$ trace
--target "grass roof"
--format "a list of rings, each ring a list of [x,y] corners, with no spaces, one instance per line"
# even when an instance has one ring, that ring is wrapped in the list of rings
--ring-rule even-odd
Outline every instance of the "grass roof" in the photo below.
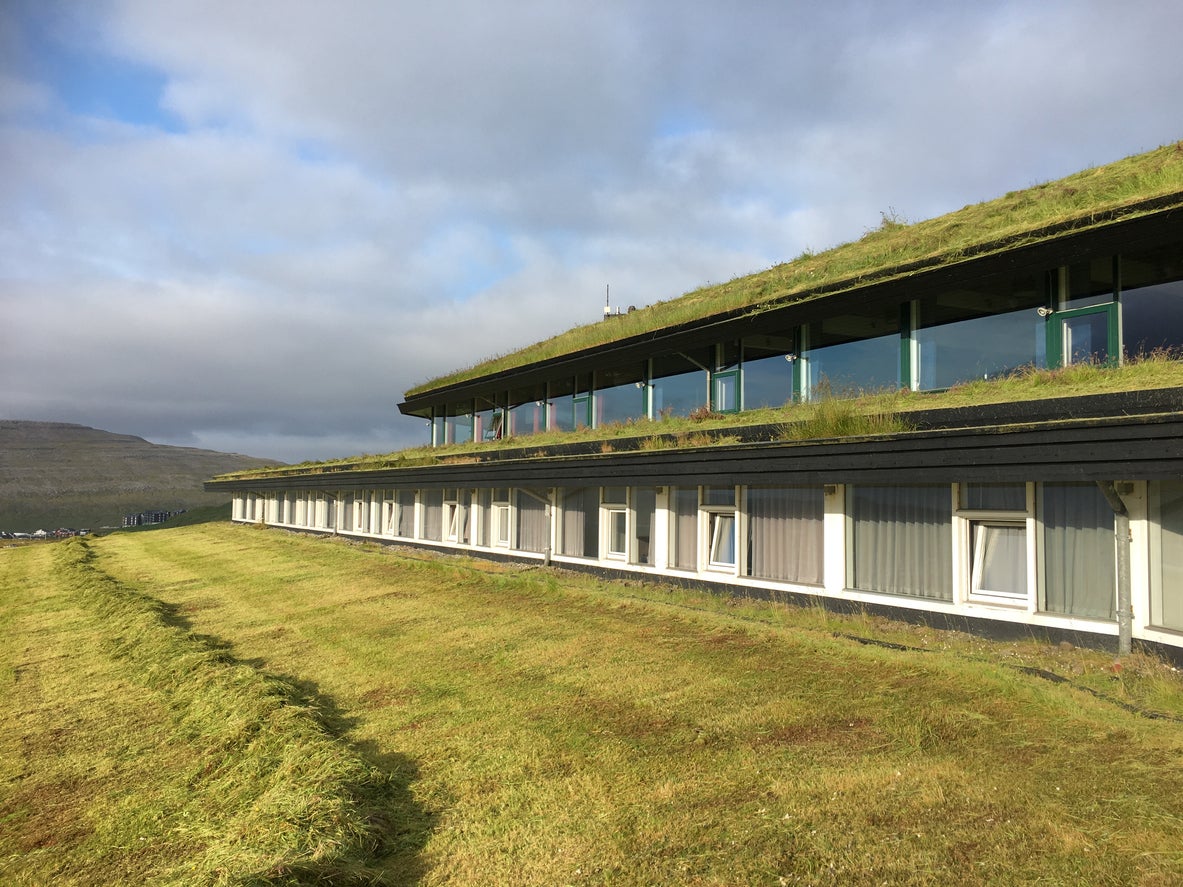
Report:
[[[1018,191],[929,220],[909,225],[886,215],[879,226],[858,240],[815,254],[807,252],[792,261],[722,284],[704,287],[667,301],[662,301],[620,317],[576,327],[540,343],[490,359],[411,388],[405,393],[408,398],[537,362],[609,344],[654,331],[742,309],[789,304],[938,266],[1044,240],[1067,231],[1082,230],[1183,203],[1183,141],[1106,165],[1082,171],[1059,180]]]
[[[565,445],[595,443],[602,454],[622,451],[732,445],[741,442],[737,432],[757,425],[770,430],[772,440],[797,441],[860,437],[908,432],[916,426],[910,415],[933,409],[981,406],[1097,394],[1168,389],[1183,391],[1183,360],[1167,352],[1157,352],[1115,367],[1083,363],[1056,369],[1027,368],[1001,378],[973,381],[939,392],[891,391],[727,414],[708,414],[699,418],[677,417],[642,419],[567,432],[551,431],[525,436],[431,447],[426,445],[386,454],[241,471],[218,476],[216,481],[424,467],[434,465],[475,463],[501,451],[511,458],[539,459],[562,454]]]

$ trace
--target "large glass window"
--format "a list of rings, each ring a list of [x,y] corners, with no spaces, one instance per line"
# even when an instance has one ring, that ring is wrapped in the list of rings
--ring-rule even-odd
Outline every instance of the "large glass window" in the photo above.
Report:
[[[574,411],[574,380],[569,378],[564,380],[551,382],[548,388],[547,419],[549,428],[562,431],[573,431],[576,427]],[[585,417],[580,424],[586,424]]]
[[[900,355],[899,308],[893,306],[864,315],[841,315],[810,324],[808,328],[807,373],[807,389],[810,398],[825,394],[848,396],[900,387]]]
[[[1164,349],[1183,350],[1183,244],[1173,244],[1166,247],[1121,256],[1121,290],[1122,332],[1124,351],[1131,357]]]
[[[422,538],[431,541],[441,541],[443,532],[443,491],[439,489],[427,489],[422,491],[421,497],[423,508],[423,515]]]
[[[594,558],[598,556],[598,534],[599,492],[597,488],[587,487],[564,489],[562,496],[562,524],[561,549],[562,553],[569,556]]]
[[[517,490],[517,548],[524,551],[537,552],[544,552],[549,542],[549,526],[546,520],[546,500],[545,493],[540,491]]]
[[[1044,582],[1042,608],[1047,612],[1102,619],[1114,619],[1116,598],[1114,516],[1112,509],[1094,484],[1046,484],[1039,487],[1039,516],[1043,525]]]
[[[675,416],[685,416],[706,404],[708,399],[708,376],[707,367],[710,355],[703,349],[698,352],[672,354],[652,359],[652,413],[654,417]]]
[[[501,439],[504,432],[504,412],[501,407],[491,405],[479,410],[474,414],[474,439],[488,441]]]
[[[751,487],[747,489],[748,541],[748,573],[754,577],[784,580],[820,586],[823,581],[823,541],[824,497],[822,487]]]
[[[671,538],[673,553],[672,564],[676,569],[694,571],[698,570],[698,558],[697,553],[699,492],[697,487],[679,487],[672,489],[670,494],[672,515]]]
[[[535,434],[545,429],[545,394],[543,386],[532,386],[515,390],[510,393],[510,404],[508,422],[510,435],[515,436]]]
[[[908,486],[856,486],[848,487],[848,505],[852,530],[851,579],[854,587],[861,590],[952,601],[952,501],[949,487],[944,485]]]
[[[779,333],[746,337],[743,341],[742,386],[742,405],[745,410],[780,406],[790,401],[793,395],[793,368],[796,355],[795,337],[792,329]]]
[[[1151,512],[1154,519],[1151,535],[1151,621],[1153,625],[1177,631],[1183,631],[1183,481],[1164,481],[1151,484]]]
[[[394,535],[406,538],[414,538],[414,523],[415,491],[406,489],[394,492],[394,511],[391,522],[391,530]]]
[[[474,510],[475,514],[476,544],[483,547],[489,547],[491,543],[490,536],[492,520],[490,505],[490,489],[478,489],[476,493]]]
[[[449,404],[446,411],[445,424],[445,443],[467,443],[473,439],[473,414],[471,401],[455,404]]]
[[[644,417],[646,413],[646,392],[641,369],[638,367],[625,369],[606,371],[597,371],[595,379],[595,427],[602,427],[607,424],[624,422]]]
[[[974,288],[954,289],[920,301],[918,309],[919,327],[916,333],[919,355],[918,380],[921,390],[949,388],[958,383],[1003,375],[1022,367],[1043,364],[1046,348],[1045,322],[1036,310],[1047,301],[1042,275],[1031,275],[1016,280],[994,279]]]
[[[1072,309],[1096,306],[1113,302],[1115,290],[1114,281],[1114,261],[1112,256],[1103,256],[1072,264],[1066,270],[1067,274],[1066,287],[1060,308]]]
[[[633,548],[631,560],[635,564],[647,565],[652,564],[652,531],[655,519],[656,507],[656,491],[652,488],[634,488],[633,495]]]

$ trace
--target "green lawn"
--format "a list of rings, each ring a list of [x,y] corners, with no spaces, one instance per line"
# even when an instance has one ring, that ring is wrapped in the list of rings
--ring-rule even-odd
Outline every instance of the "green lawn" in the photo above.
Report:
[[[223,524],[207,525],[0,551],[0,710],[8,727],[0,743],[0,881],[37,883],[363,883],[380,872],[393,884],[1178,884],[1183,876],[1183,680],[1165,664],[1141,655],[1122,661],[1088,651],[986,641],[872,619],[715,598],[636,583],[603,583],[537,568],[511,567]],[[1056,684],[1015,667],[1040,666],[1070,679]],[[859,644],[851,635],[886,640],[914,649]]]

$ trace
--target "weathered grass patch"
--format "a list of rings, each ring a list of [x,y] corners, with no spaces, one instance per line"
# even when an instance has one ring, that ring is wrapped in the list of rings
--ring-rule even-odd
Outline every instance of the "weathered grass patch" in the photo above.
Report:
[[[20,725],[20,741],[5,749],[6,787],[0,806],[0,870],[16,882],[109,884],[137,882],[185,884],[376,883],[380,874],[366,863],[385,841],[392,777],[350,753],[321,726],[316,709],[292,685],[269,677],[177,626],[169,606],[125,588],[96,567],[89,544],[78,540],[21,552],[43,569],[13,602],[16,614],[8,636],[28,645],[8,651],[13,677],[4,708]]]

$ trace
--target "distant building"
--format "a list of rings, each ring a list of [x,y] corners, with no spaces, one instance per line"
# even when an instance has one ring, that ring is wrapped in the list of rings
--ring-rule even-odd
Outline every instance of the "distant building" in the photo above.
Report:
[[[152,510],[126,515],[122,518],[122,527],[126,528],[139,526],[160,524],[165,522],[170,518],[182,512],[176,512],[164,510]]]
[[[787,404],[778,423],[794,422],[794,405],[859,391],[903,389],[917,394],[1036,368],[1123,364],[1133,355],[1183,350],[1183,148],[1182,143],[911,227],[886,223],[858,243],[596,324],[410,391],[400,409],[429,425],[432,445],[470,444],[462,453],[369,469],[325,465],[213,479],[206,488],[233,493],[233,519],[695,583],[725,590],[917,617],[963,627],[1183,648],[1183,388],[1083,392],[1044,401],[1006,402],[1005,388],[966,408],[913,411],[907,432],[786,440],[778,426],[743,428],[743,411]],[[704,435],[661,438],[661,417],[736,413],[735,443],[704,447]],[[602,428],[602,439],[587,443],[531,443],[536,432]]]

